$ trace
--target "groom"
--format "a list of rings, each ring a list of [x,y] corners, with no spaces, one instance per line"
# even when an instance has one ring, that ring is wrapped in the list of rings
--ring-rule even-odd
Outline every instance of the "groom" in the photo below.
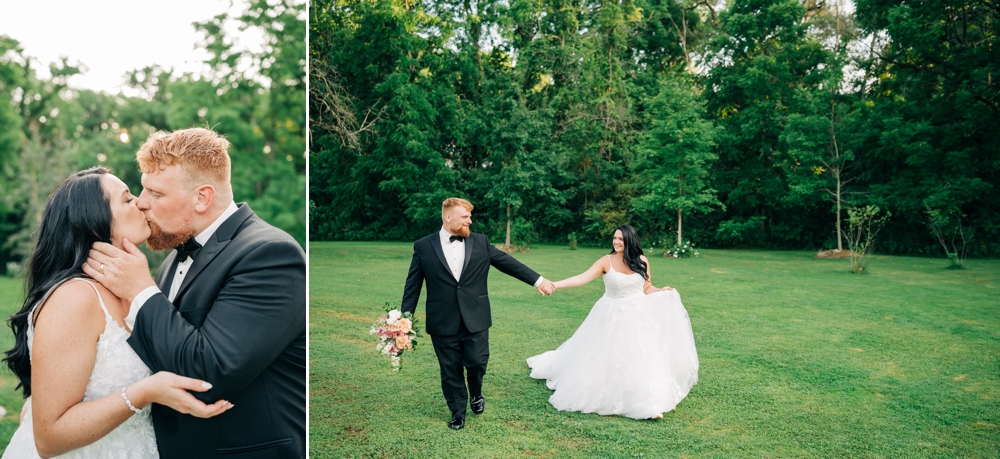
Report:
[[[413,255],[404,289],[401,312],[415,312],[423,282],[427,284],[426,312],[427,328],[439,362],[442,391],[453,416],[448,425],[453,430],[463,429],[470,392],[473,414],[482,414],[485,409],[485,400],[482,393],[482,385],[489,356],[488,329],[492,324],[487,286],[487,278],[491,266],[536,288],[543,295],[551,294],[554,289],[552,283],[515,259],[491,245],[486,235],[470,232],[472,203],[462,198],[447,198],[442,205],[442,229],[415,242]]]
[[[231,458],[306,458],[306,268],[304,252],[291,236],[259,219],[245,203],[235,204],[230,179],[229,142],[209,129],[189,129],[152,135],[136,154],[144,186],[136,204],[147,216],[152,233],[147,243],[152,250],[176,249],[162,262],[154,284],[144,255],[127,239],[124,252],[104,243],[95,243],[83,270],[132,306],[126,322],[134,329],[128,342],[153,373],[164,370],[210,382],[213,389],[192,395],[203,401],[228,400],[234,406],[222,415],[206,419],[185,415],[161,405],[152,405],[152,417],[160,455],[167,459],[224,455]]]

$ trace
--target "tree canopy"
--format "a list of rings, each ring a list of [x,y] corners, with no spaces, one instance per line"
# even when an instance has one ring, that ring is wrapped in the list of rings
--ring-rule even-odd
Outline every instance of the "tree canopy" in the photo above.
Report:
[[[224,14],[194,25],[204,35],[203,45],[211,54],[204,74],[184,74],[158,67],[136,69],[123,77],[132,96],[109,94],[71,87],[66,78],[81,71],[65,61],[49,66],[51,77],[39,78],[36,60],[26,54],[14,37],[0,36],[0,175],[0,273],[16,269],[32,250],[32,238],[47,197],[58,183],[74,171],[97,165],[107,166],[137,194],[141,190],[140,173],[135,162],[135,150],[154,132],[206,126],[226,136],[231,144],[234,199],[247,202],[264,220],[291,233],[304,247],[306,239],[305,76],[306,36],[306,5],[299,2],[252,0],[239,15]],[[256,53],[237,48],[225,34],[223,23],[234,20],[241,29],[257,28],[265,39],[263,49]]]
[[[633,223],[645,242],[676,239],[678,231],[703,246],[814,249],[842,247],[841,223],[848,209],[876,205],[892,214],[878,248],[893,254],[940,253],[928,215],[947,216],[972,233],[970,256],[1000,256],[1000,98],[999,9],[990,1],[946,0],[913,3],[896,0],[858,0],[853,10],[844,3],[807,0],[733,0],[724,4],[683,0],[462,0],[313,0],[310,11],[311,107],[310,181],[311,237],[315,239],[409,240],[438,228],[438,206],[445,196],[458,195],[473,201],[478,229],[497,240],[564,242],[569,234],[591,242],[604,241],[618,224]]]

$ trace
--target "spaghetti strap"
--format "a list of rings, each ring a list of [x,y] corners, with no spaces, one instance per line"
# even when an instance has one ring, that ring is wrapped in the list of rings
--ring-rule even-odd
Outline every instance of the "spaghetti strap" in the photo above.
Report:
[[[90,285],[94,290],[97,295],[101,307],[105,315],[106,319],[110,320],[114,320],[107,309],[99,292],[99,291],[93,283],[82,278],[72,278],[71,280],[78,280],[86,283]]]
[[[616,272],[613,267],[613,262],[611,258],[610,253],[607,257],[609,261],[609,267],[610,271],[612,271]]]

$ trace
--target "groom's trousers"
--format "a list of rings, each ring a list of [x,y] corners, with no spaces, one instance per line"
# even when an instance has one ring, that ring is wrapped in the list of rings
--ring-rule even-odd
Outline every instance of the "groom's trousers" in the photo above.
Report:
[[[489,357],[488,329],[473,333],[468,331],[463,321],[460,321],[458,334],[444,336],[432,335],[431,339],[440,365],[442,391],[453,416],[465,417],[470,392],[473,396],[482,396],[482,385]],[[466,387],[466,372],[468,383],[468,391]]]

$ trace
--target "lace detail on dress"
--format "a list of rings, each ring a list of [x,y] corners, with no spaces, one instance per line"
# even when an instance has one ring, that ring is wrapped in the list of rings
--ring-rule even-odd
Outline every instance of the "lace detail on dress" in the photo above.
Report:
[[[616,271],[613,267],[609,256],[609,272],[603,276],[606,290],[604,296],[615,299],[621,299],[641,296],[645,295],[643,288],[646,280],[638,273],[626,274]]]
[[[96,287],[88,281],[79,278],[70,279],[85,282],[94,288],[105,316],[106,326],[97,343],[94,368],[86,387],[83,401],[95,400],[112,393],[119,393],[121,389],[150,375],[150,371],[126,341],[130,335],[126,329],[116,323],[108,311]],[[104,437],[89,445],[66,453],[58,458],[96,458],[101,459],[158,458],[154,432],[150,416],[150,407],[146,406],[140,413],[135,414]],[[31,410],[29,406],[23,423],[19,426],[2,458],[38,457],[34,442]],[[29,356],[32,352],[34,328],[32,324],[35,304],[32,310],[27,331]]]

